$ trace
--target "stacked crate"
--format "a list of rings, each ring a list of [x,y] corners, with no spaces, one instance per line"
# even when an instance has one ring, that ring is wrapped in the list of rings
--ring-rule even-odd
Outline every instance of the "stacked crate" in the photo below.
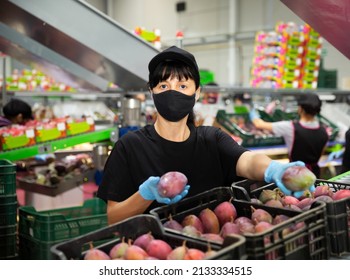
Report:
[[[303,59],[302,66],[302,70],[300,82],[301,88],[312,89],[317,88],[319,74],[321,63],[322,42],[323,40],[321,36],[314,30],[309,26],[305,25],[304,29],[305,39],[305,53]]]
[[[318,33],[313,30],[309,25],[298,25],[292,22],[286,23],[280,22],[277,23],[274,31],[267,32],[261,31],[256,34],[253,64],[251,74],[251,86],[261,88],[317,88],[318,71],[320,63],[321,45],[322,39]]]
[[[95,197],[85,201],[83,205],[65,208],[41,211],[37,211],[33,206],[23,206],[19,207],[18,235],[19,245],[18,254],[20,259],[25,260],[49,260],[54,258],[50,250],[53,245],[79,236],[101,228],[107,226],[106,203],[100,199]]]
[[[0,160],[0,259],[13,259],[17,257],[17,206],[16,183],[16,165],[11,162],[7,160]]]

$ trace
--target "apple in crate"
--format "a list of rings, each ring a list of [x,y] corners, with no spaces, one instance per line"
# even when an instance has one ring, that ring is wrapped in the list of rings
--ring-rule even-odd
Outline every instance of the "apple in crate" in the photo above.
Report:
[[[163,197],[173,198],[174,197],[182,192],[187,184],[188,180],[186,176],[182,173],[177,171],[170,171],[161,176],[158,184],[157,187],[159,195]]]

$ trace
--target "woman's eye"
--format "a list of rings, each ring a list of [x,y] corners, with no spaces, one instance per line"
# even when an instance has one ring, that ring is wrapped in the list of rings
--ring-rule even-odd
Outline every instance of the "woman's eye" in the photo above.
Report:
[[[185,85],[180,85],[180,89],[186,89],[188,87]]]
[[[162,89],[166,89],[167,87],[167,86],[163,84],[164,85],[160,85],[161,90]]]

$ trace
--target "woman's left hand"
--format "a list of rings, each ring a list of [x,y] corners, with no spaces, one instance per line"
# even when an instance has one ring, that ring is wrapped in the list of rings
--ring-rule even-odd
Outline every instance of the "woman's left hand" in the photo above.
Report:
[[[158,192],[157,185],[160,179],[160,177],[150,176],[145,182],[140,185],[139,190],[140,195],[146,200],[155,200],[160,203],[165,204],[172,204],[176,203],[181,200],[181,199],[187,195],[190,187],[189,185],[186,185],[183,191],[179,194],[172,198],[164,197],[160,196]]]

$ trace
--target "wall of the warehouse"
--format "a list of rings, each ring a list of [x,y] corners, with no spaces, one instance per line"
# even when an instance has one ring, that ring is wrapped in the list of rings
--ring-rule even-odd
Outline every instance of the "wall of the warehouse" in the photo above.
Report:
[[[184,31],[183,47],[194,54],[201,69],[207,69],[215,73],[216,81],[222,85],[236,85],[249,86],[249,73],[254,52],[254,33],[261,30],[267,31],[272,30],[278,21],[292,21],[299,24],[305,23],[278,0],[220,0],[216,1],[206,0],[188,0],[184,1],[172,0],[87,0],[92,5],[115,19],[120,24],[131,31],[138,25],[149,30],[156,28],[161,29],[161,39],[163,48],[167,46],[180,43],[176,40],[175,34],[179,30]],[[323,46],[324,69],[338,71],[338,88],[343,88],[343,79],[350,77],[350,61],[336,49],[325,40]],[[219,43],[205,43],[188,45],[187,42],[216,40],[217,35],[232,35],[235,34],[241,35],[239,40],[230,39]],[[182,12],[175,11],[177,2],[186,2],[186,10]]]

